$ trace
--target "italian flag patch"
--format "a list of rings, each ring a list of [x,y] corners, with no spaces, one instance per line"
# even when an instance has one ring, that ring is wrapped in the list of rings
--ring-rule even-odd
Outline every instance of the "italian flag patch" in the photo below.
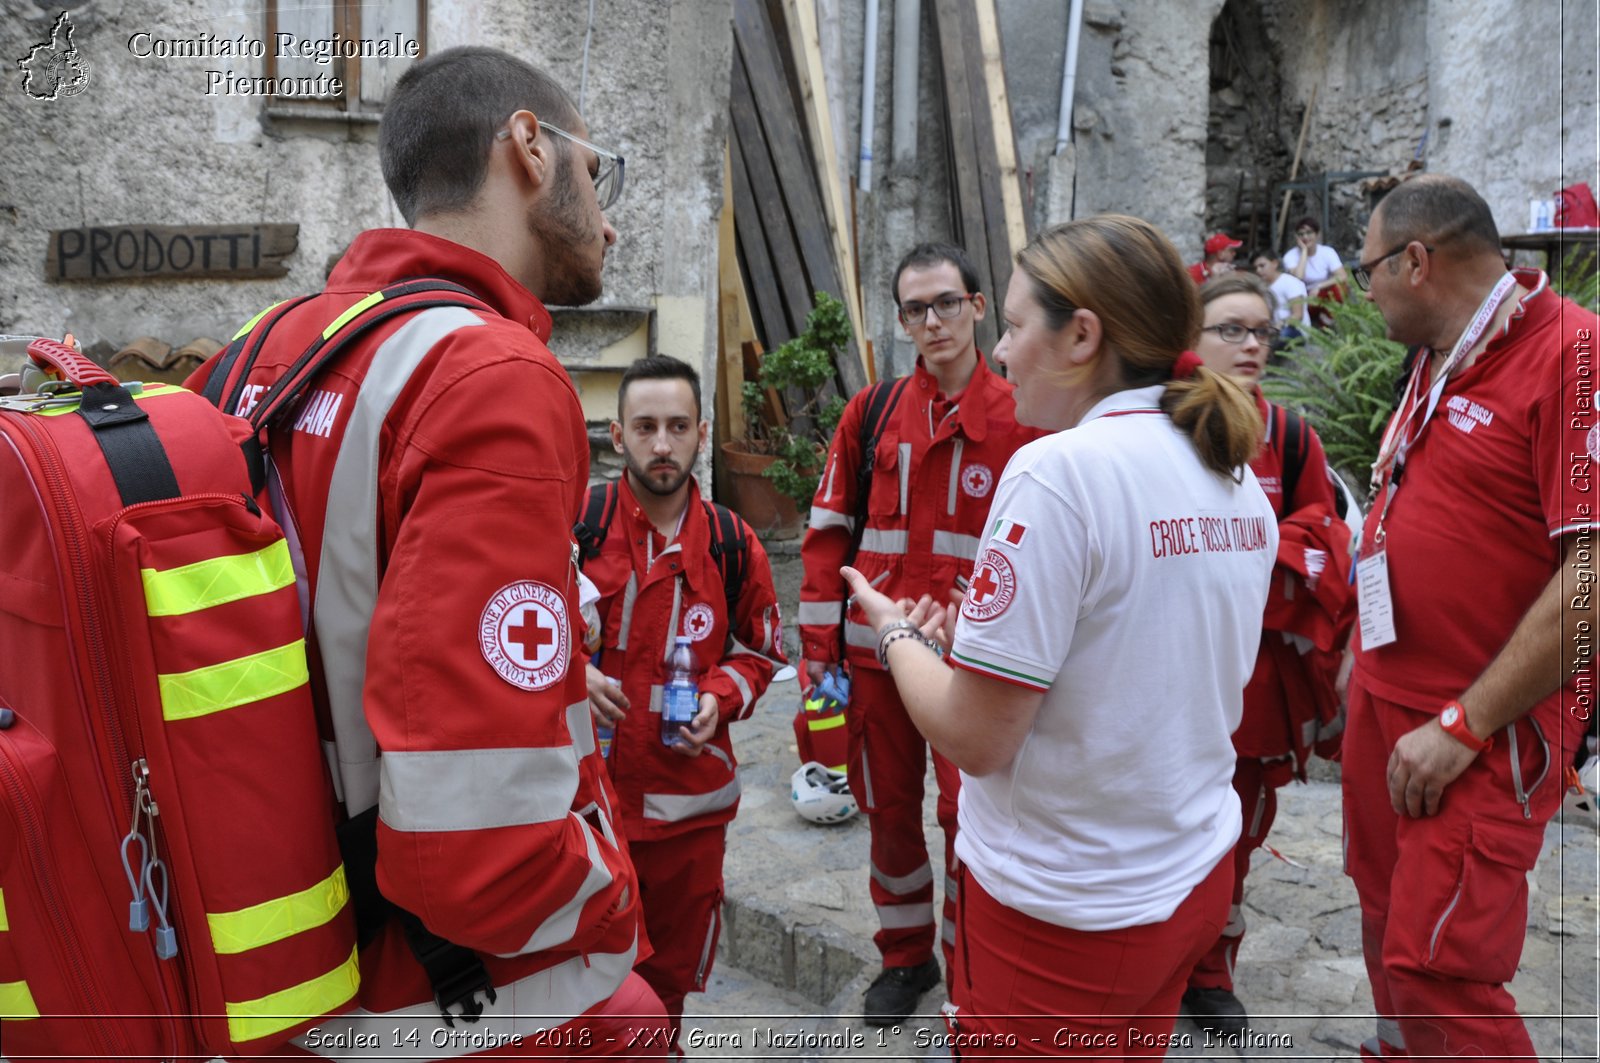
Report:
[[[997,545],[1002,544],[1013,546],[1020,546],[1028,530],[1027,525],[1016,521],[1004,518],[998,518],[995,522],[990,535],[992,542]]]

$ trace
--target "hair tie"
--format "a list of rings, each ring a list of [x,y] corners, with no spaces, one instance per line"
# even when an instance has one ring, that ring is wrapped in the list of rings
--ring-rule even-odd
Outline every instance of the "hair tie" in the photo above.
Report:
[[[1187,379],[1193,376],[1195,371],[1203,366],[1203,362],[1199,356],[1191,350],[1185,350],[1178,357],[1172,365],[1171,378],[1175,380]]]

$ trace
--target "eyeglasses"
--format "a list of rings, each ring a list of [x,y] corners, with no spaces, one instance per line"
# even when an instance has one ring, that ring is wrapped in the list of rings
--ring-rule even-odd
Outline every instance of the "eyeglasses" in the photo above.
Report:
[[[973,299],[975,294],[958,295],[953,293],[948,293],[940,296],[930,303],[911,301],[901,304],[898,313],[899,320],[907,327],[919,327],[925,325],[927,312],[931,308],[938,318],[945,320],[953,319],[959,315],[965,303]]]
[[[620,197],[624,186],[625,160],[621,155],[602,148],[587,140],[542,120],[538,128],[590,150],[596,156],[596,168],[592,177],[600,210],[605,211],[615,204]],[[509,129],[503,128],[496,133],[496,140],[508,139],[512,133]]]
[[[1369,290],[1371,271],[1382,263],[1407,249],[1412,241],[1407,241],[1368,263],[1362,263],[1353,267],[1350,272],[1352,278],[1359,289],[1363,291]],[[1427,252],[1432,253],[1434,248],[1427,245],[1422,245]]]
[[[1295,236],[1306,236],[1315,234],[1317,230],[1306,228],[1305,228],[1295,230]]]
[[[1241,344],[1249,334],[1253,334],[1260,344],[1269,345],[1279,337],[1280,331],[1277,327],[1267,326],[1255,328],[1248,328],[1237,323],[1228,323],[1220,325],[1203,327],[1201,331],[1215,332],[1224,341],[1231,344]]]

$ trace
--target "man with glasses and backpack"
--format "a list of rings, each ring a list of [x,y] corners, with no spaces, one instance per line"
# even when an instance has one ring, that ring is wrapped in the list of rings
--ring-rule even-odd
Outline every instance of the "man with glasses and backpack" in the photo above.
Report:
[[[850,563],[894,599],[930,595],[940,603],[972,577],[974,553],[985,528],[994,485],[1013,452],[1041,433],[1017,425],[1010,385],[990,370],[975,343],[975,324],[988,309],[967,254],[954,245],[929,243],[914,247],[900,262],[892,279],[899,320],[918,348],[918,362],[911,376],[870,386],[852,398],[839,422],[815,498],[802,551],[805,573],[799,608],[802,648],[811,685],[845,661],[851,667],[852,695],[847,711],[850,785],[871,832],[871,893],[881,924],[875,939],[885,968],[866,993],[864,1012],[868,1023],[889,1026],[909,1017],[921,995],[940,980],[934,945],[933,886],[922,820],[926,745],[876,658],[877,637],[858,610],[848,607],[840,566]],[[947,968],[954,942],[954,845],[959,777],[954,765],[933,753],[939,788],[938,817],[946,839],[943,945]]]
[[[360,1010],[324,1023],[301,1041],[308,1049],[358,1045],[370,1034],[454,1056],[511,1044],[527,1055],[577,1056],[637,1053],[636,1035],[662,1025],[662,1004],[632,968],[647,955],[636,876],[612,813],[617,802],[596,749],[581,661],[577,545],[567,534],[588,482],[588,438],[575,386],[546,346],[552,323],[546,304],[583,305],[599,297],[604,254],[617,237],[604,212],[621,192],[622,159],[592,145],[571,98],[546,74],[501,51],[475,47],[444,50],[413,65],[395,87],[378,134],[383,174],[410,230],[374,230],[358,235],[319,293],[265,310],[189,384],[240,417],[277,408],[286,388],[305,394],[284,421],[254,424],[268,454],[267,490],[302,572],[313,687],[342,816],[341,846],[360,925]]]

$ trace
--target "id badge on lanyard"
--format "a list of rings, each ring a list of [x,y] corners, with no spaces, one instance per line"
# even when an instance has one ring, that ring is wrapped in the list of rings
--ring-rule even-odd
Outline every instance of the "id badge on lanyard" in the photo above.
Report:
[[[1362,648],[1369,651],[1397,641],[1385,541],[1385,520],[1397,491],[1408,451],[1420,437],[1435,410],[1448,379],[1485,332],[1505,298],[1517,287],[1515,277],[1508,271],[1489,293],[1424,395],[1417,391],[1428,350],[1421,352],[1399,408],[1383,438],[1378,459],[1373,468],[1373,487],[1377,495],[1374,507],[1378,515],[1372,543],[1357,563],[1359,618]],[[1408,428],[1420,409],[1423,413],[1413,432]]]

